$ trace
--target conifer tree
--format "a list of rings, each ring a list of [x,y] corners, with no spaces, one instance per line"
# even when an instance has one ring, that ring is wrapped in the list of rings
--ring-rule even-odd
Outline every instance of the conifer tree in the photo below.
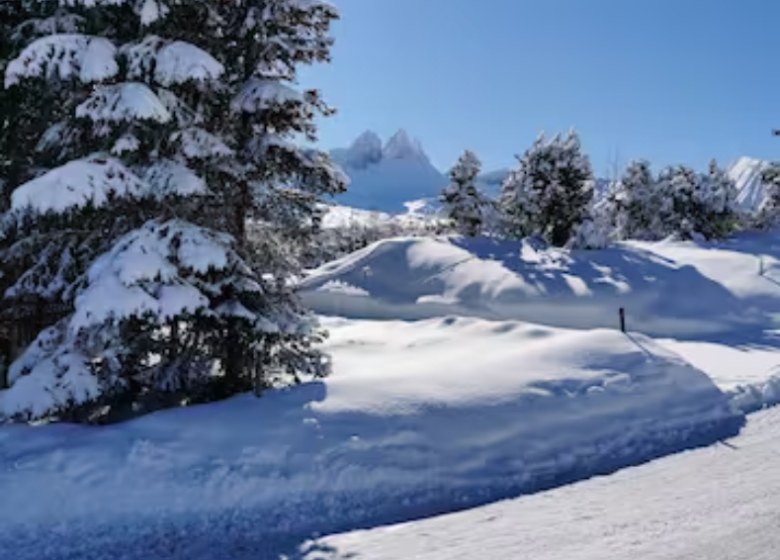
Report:
[[[520,168],[512,172],[503,184],[499,204],[507,232],[515,236],[538,235],[554,246],[564,246],[570,239],[576,227],[586,216],[593,197],[593,176],[589,160],[582,152],[579,136],[573,130],[565,136],[557,135],[548,140],[542,133],[522,157],[518,157]]]
[[[629,163],[621,177],[613,186],[607,196],[607,204],[616,237],[620,239],[642,239],[651,235],[655,214],[658,202],[655,181],[649,163],[645,160],[636,160]]]
[[[466,150],[459,158],[457,163],[450,171],[450,182],[442,191],[440,198],[446,217],[451,220],[458,232],[467,237],[476,237],[482,233],[484,218],[484,212],[487,205],[487,200],[477,188],[476,181],[481,169],[481,163],[473,152]]]
[[[56,3],[35,0],[25,3],[26,28],[37,29],[5,69],[5,86],[21,98],[33,90],[45,90],[44,100],[57,99],[57,106],[39,113],[26,129],[38,147],[29,154],[31,173],[20,173],[12,185],[12,209],[3,216],[0,252],[15,264],[7,295],[32,294],[40,298],[65,302],[71,311],[46,329],[11,368],[12,391],[22,395],[26,386],[44,387],[49,405],[21,403],[6,415],[41,416],[68,409],[80,419],[92,419],[109,404],[152,408],[187,399],[205,400],[275,383],[277,378],[327,374],[327,358],[312,346],[322,335],[314,319],[300,304],[289,279],[300,271],[299,250],[318,229],[320,197],[343,191],[344,179],[323,152],[301,149],[295,142],[300,135],[315,139],[315,115],[333,113],[316,91],[299,92],[294,86],[300,66],[329,60],[330,26],[338,14],[330,4],[316,0],[250,0],[241,3],[160,0],[96,2],[84,0]]]
[[[766,229],[776,227],[780,218],[780,164],[773,162],[761,173],[761,179],[764,190],[764,197],[756,213],[754,221],[754,225],[761,229]]]

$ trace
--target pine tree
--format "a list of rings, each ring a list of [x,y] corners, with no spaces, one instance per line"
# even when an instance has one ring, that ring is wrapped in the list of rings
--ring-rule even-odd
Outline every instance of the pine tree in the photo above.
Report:
[[[457,231],[466,237],[477,237],[483,232],[484,214],[487,203],[487,199],[479,192],[476,182],[481,169],[481,163],[473,152],[466,150],[459,158],[457,163],[450,171],[450,184],[443,189],[440,198],[446,218],[452,221]]]
[[[756,212],[752,225],[761,229],[770,229],[776,227],[780,219],[780,163],[773,162],[762,172],[761,177],[762,184],[764,191],[764,196],[759,207]]]
[[[708,239],[722,237],[733,231],[738,220],[735,207],[736,189],[733,181],[713,163],[706,174],[698,173],[689,167],[681,165],[668,166],[659,173],[658,184],[657,226],[656,230],[663,235],[677,234],[685,238],[691,238],[698,235]]]
[[[635,160],[628,165],[619,180],[613,185],[608,194],[606,203],[607,207],[606,211],[610,214],[616,237],[620,239],[635,239],[652,238],[652,231],[659,202],[655,181],[649,163],[645,160]]]
[[[327,358],[312,346],[323,336],[312,315],[302,308],[289,279],[301,270],[298,257],[319,226],[321,196],[343,191],[344,179],[322,152],[302,149],[293,142],[300,135],[315,139],[315,115],[333,113],[316,91],[298,92],[293,86],[300,66],[328,60],[335,9],[317,0],[250,0],[243,3],[151,0],[99,3],[76,0],[66,3],[28,2],[25,26],[37,31],[6,69],[5,84],[20,99],[33,90],[45,90],[44,100],[58,99],[56,107],[35,114],[34,121],[23,126],[39,147],[29,154],[31,174],[23,171],[13,183],[12,210],[5,214],[0,235],[0,253],[14,263],[8,295],[31,294],[49,301],[61,300],[71,310],[56,323],[48,326],[11,368],[12,391],[29,383],[45,387],[50,403],[34,410],[22,403],[8,414],[40,416],[68,409],[80,419],[91,419],[109,403],[152,408],[187,399],[205,400],[275,383],[277,377],[298,379],[299,374],[327,374]]]
[[[573,130],[564,137],[557,135],[549,140],[540,135],[529,150],[521,157],[517,158],[520,164],[519,169],[512,172],[503,184],[499,203],[507,233],[516,236],[539,235],[554,246],[564,246],[571,237],[576,227],[587,215],[589,206],[593,198],[593,176],[589,160],[582,152],[579,136]]]

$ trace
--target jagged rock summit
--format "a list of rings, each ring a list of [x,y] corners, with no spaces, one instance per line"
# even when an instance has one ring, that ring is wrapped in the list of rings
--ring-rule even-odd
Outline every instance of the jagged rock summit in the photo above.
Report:
[[[406,203],[420,199],[437,197],[441,189],[448,181],[447,176],[433,166],[419,140],[413,139],[406,130],[400,129],[383,144],[381,138],[374,131],[366,131],[359,135],[348,148],[332,150],[330,155],[343,169],[350,178],[350,184],[347,193],[338,198],[340,203],[356,207],[395,213],[404,211]]]

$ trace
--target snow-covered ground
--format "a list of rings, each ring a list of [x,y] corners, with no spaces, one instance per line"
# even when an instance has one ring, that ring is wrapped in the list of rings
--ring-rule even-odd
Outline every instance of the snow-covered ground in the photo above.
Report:
[[[776,560],[780,543],[780,501],[780,409],[775,409],[755,414],[742,434],[728,443],[668,457],[651,463],[551,491],[427,520],[328,537],[299,546],[299,558],[306,560],[444,560],[463,559],[574,560]]]
[[[649,335],[694,337],[746,329],[771,328],[780,310],[780,287],[772,280],[778,266],[777,247],[767,243],[757,255],[749,239],[732,246],[697,246],[691,243],[624,244],[600,251],[571,251],[537,249],[528,243],[443,237],[439,238],[403,238],[383,240],[314,271],[305,282],[304,298],[313,309],[324,314],[365,318],[399,318],[411,320],[451,314],[497,320],[520,320],[568,328],[617,328],[619,308],[624,307],[629,328]]]
[[[338,365],[334,378],[257,398],[247,396],[216,404],[154,414],[129,423],[103,428],[65,426],[0,428],[1,546],[6,545],[48,557],[34,546],[42,528],[58,527],[85,542],[120,526],[183,527],[191,523],[221,523],[263,519],[256,531],[274,534],[325,532],[427,516],[557,485],[634,464],[668,453],[736,436],[745,419],[707,376],[642,335],[625,336],[610,330],[579,331],[547,328],[515,322],[499,323],[467,318],[445,318],[412,323],[329,319],[329,346]],[[83,546],[65,537],[62,547]]]
[[[599,252],[547,251],[524,244],[450,238],[407,238],[382,241],[312,272],[305,282],[305,295],[332,333],[327,344],[336,364],[333,378],[256,398],[245,396],[214,404],[158,413],[128,423],[102,428],[66,426],[0,427],[0,557],[47,559],[142,558],[218,558],[318,558],[297,548],[313,532],[324,534],[430,517],[560,485],[735,436],[746,422],[744,415],[780,401],[780,377],[774,377],[780,351],[776,317],[780,310],[780,245],[775,234],[741,236],[725,244],[630,243]],[[353,552],[371,559],[422,555],[416,525],[409,525],[409,543],[385,541],[404,527],[334,537],[312,547],[324,558],[344,558]],[[558,537],[561,555],[575,541],[531,528],[520,544],[533,551]],[[607,551],[614,525],[598,544],[598,522],[582,518],[576,530]],[[470,548],[442,541],[432,558],[474,555]],[[525,525],[532,507],[496,526],[499,545],[511,525]],[[490,507],[512,507],[576,491],[582,485]],[[630,480],[634,469],[586,484]],[[618,331],[618,307],[625,307],[629,334]],[[718,447],[681,456],[718,459]],[[498,557],[527,557],[502,551]]]

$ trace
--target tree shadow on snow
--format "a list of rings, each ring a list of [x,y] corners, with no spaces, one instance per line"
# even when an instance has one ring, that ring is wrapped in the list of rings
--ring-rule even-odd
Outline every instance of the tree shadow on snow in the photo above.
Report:
[[[694,266],[681,265],[669,259],[638,247],[616,246],[601,250],[578,250],[572,251],[535,249],[528,243],[511,242],[485,238],[468,239],[456,238],[451,241],[478,259],[497,262],[530,285],[535,287],[541,295],[527,300],[532,305],[540,301],[554,303],[557,298],[573,306],[580,304],[591,309],[598,307],[615,318],[612,325],[617,326],[617,312],[619,307],[624,307],[629,318],[654,319],[720,321],[739,316],[743,313],[744,303],[722,285],[703,275]],[[572,314],[577,312],[572,306]]]

